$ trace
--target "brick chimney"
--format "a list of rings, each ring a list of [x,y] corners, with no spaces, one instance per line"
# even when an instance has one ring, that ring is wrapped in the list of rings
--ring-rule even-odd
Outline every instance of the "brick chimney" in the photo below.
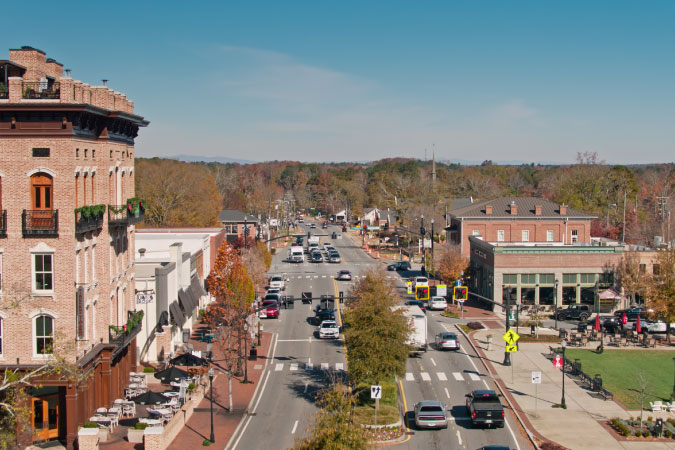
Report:
[[[486,205],[485,208],[485,214],[488,215],[492,215],[493,213],[493,206],[491,205]]]
[[[542,205],[535,205],[535,215],[539,216],[542,215]]]
[[[567,215],[567,205],[563,204],[560,204],[559,209],[560,216],[561,215]]]
[[[518,208],[515,202],[516,201],[511,201],[510,206],[509,204],[510,210],[510,214],[513,215],[517,215],[518,213]]]

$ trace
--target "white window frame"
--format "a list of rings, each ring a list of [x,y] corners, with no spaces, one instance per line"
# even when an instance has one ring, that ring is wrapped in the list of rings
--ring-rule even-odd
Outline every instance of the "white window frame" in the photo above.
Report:
[[[31,293],[35,296],[54,296],[55,274],[55,250],[47,245],[43,241],[36,246],[30,249],[31,259],[30,257],[31,273]],[[37,255],[51,255],[52,290],[36,290],[36,278],[35,263]]]
[[[1,248],[0,250],[0,295],[2,294],[3,278],[3,252]]]
[[[505,240],[505,230],[497,230],[497,241],[500,242],[504,242]]]
[[[50,311],[42,309],[31,313],[30,315],[32,327],[32,345],[33,359],[44,360],[53,359],[53,353],[45,354],[41,354],[37,352],[37,339],[38,339],[36,326],[37,318],[41,316],[46,316],[52,318],[52,340],[55,341],[56,329],[56,320],[58,319],[58,315]]]
[[[554,240],[554,231],[552,230],[547,230],[546,233],[546,241],[549,242],[553,242]]]
[[[572,231],[571,229],[571,241],[573,244],[578,242],[578,231],[577,229],[573,229]]]
[[[88,257],[87,255],[88,251],[88,247],[83,248],[83,280],[82,280],[84,284],[88,284],[89,280],[88,271]]]
[[[4,317],[1,313],[0,316],[0,360],[4,359]],[[1,252],[0,255],[1,257]]]
[[[96,244],[91,245],[91,281],[92,283],[96,283],[97,279],[96,278],[96,272],[95,268],[96,268],[95,258],[95,254]]]
[[[473,229],[472,232],[472,236],[480,236],[481,234],[480,235],[480,230],[476,229]]]
[[[522,230],[521,233],[521,242],[529,242],[529,230]]]

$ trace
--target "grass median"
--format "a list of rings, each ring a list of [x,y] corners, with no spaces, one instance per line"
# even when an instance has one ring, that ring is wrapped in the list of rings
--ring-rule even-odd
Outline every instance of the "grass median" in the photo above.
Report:
[[[390,424],[394,423],[399,420],[398,399],[398,391],[394,379],[380,383],[382,390],[382,398],[380,399],[377,420],[377,425]],[[370,398],[370,385],[360,383],[356,388],[359,390],[358,403],[355,409],[355,419],[356,423],[367,425],[374,425],[375,400]]]
[[[600,374],[603,380],[603,387],[611,392],[615,398],[629,409],[634,410],[640,410],[640,400],[637,392],[640,388],[640,375],[644,375],[647,381],[645,407],[649,409],[649,401],[661,400],[668,401],[673,390],[674,368],[673,359],[675,355],[675,351],[631,350],[607,350],[599,354],[591,350],[573,349],[567,349],[565,356],[570,360],[579,359],[582,365],[582,371],[592,377],[596,374]]]

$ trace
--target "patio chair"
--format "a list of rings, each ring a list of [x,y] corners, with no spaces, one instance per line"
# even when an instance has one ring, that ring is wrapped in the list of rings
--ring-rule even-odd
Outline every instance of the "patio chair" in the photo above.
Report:
[[[584,346],[584,347],[588,344],[589,340],[588,338],[583,338],[579,343],[580,346]]]
[[[645,347],[651,347],[655,348],[656,346],[656,340],[653,338],[652,338],[647,339],[649,340],[645,339]]]
[[[119,424],[119,417],[118,413],[114,412],[112,413],[108,413],[107,416],[110,420],[111,422],[111,426],[118,426]]]
[[[100,416],[106,416],[108,411],[107,410],[106,408],[101,407],[96,410],[95,415]]]
[[[627,340],[626,338],[621,338],[620,343],[620,345],[625,347],[626,346],[628,345]]]
[[[650,402],[650,407],[653,412],[660,412],[664,411],[664,404],[660,401],[656,401],[654,402]]]

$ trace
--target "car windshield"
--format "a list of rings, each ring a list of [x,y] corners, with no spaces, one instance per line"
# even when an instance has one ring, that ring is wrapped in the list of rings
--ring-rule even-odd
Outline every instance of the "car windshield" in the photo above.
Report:
[[[283,278],[280,276],[273,276],[271,279],[271,281],[283,281]]]
[[[276,306],[277,304],[277,302],[272,300],[268,300],[263,302],[263,306],[268,307],[272,306]]]
[[[420,412],[440,413],[443,413],[443,408],[439,406],[423,406],[420,408]]]
[[[456,340],[457,338],[457,336],[455,334],[445,333],[441,335],[442,339],[449,340]]]
[[[328,323],[324,322],[322,325],[322,328],[337,328],[337,324],[335,323]]]

